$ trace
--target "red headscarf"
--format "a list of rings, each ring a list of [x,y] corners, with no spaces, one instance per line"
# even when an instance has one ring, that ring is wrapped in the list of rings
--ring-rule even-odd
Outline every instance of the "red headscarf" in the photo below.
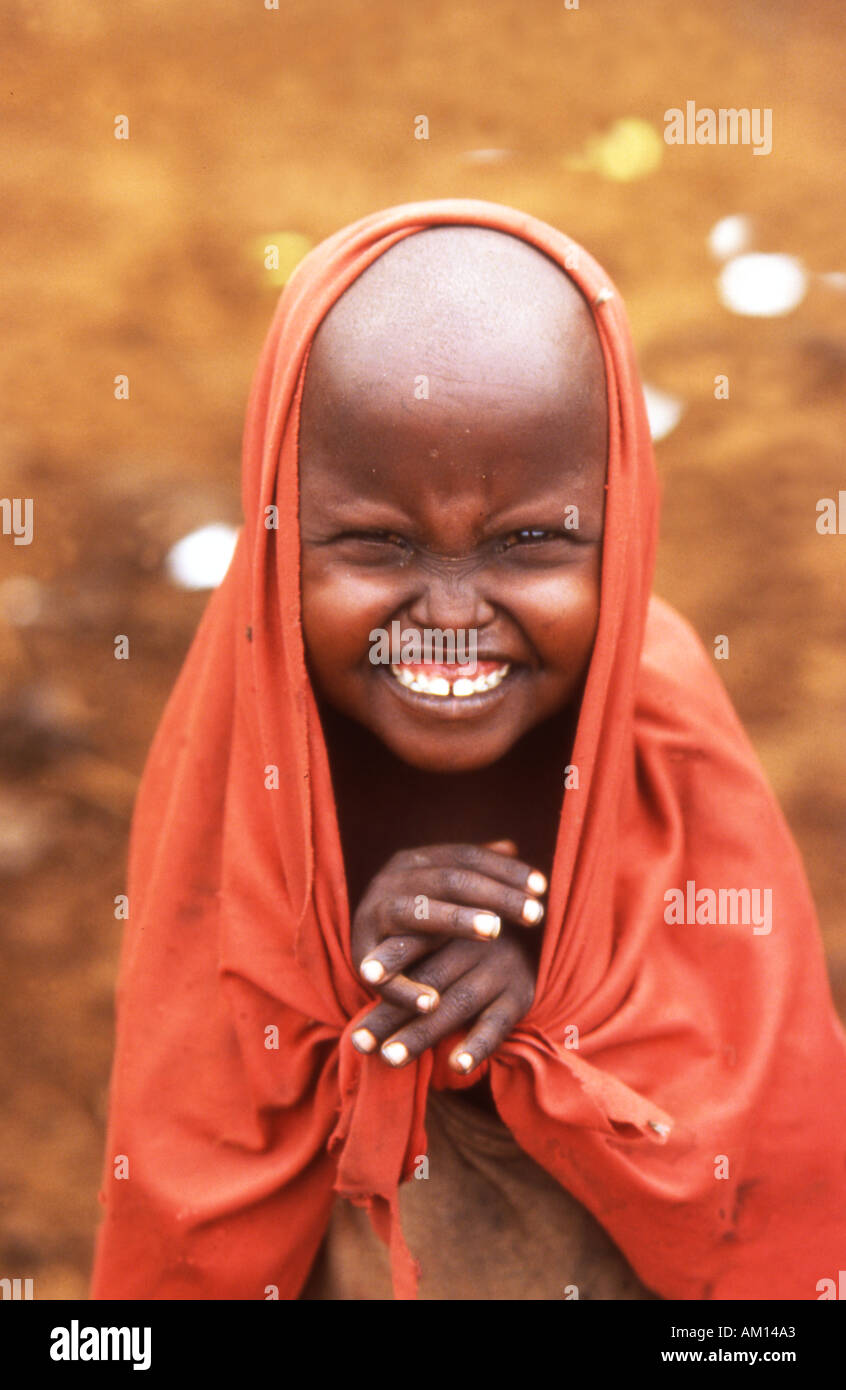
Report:
[[[814,911],[797,851],[746,737],[697,637],[669,607],[650,597],[658,493],[648,426],[624,308],[603,270],[565,235],[532,217],[486,201],[444,200],[396,207],[365,218],[324,241],[298,266],[281,299],[257,369],[248,409],[243,449],[243,528],[229,574],[211,599],[153,744],[137,803],[130,850],[130,910],[118,987],[118,1032],[93,1297],[101,1298],[296,1299],[319,1247],[335,1191],[369,1207],[375,1227],[390,1242],[396,1297],[415,1297],[415,1271],[398,1220],[398,1188],[424,1150],[427,1087],[467,1084],[445,1065],[452,1038],[401,1071],[355,1051],[349,1037],[374,1002],[352,965],[346,884],[326,749],[305,664],[300,609],[298,522],[298,420],[307,351],[321,320],[352,281],[398,240],[433,225],[470,224],[516,235],[557,261],[591,303],[608,376],[609,464],[599,623],[572,755],[581,785],[563,797],[535,1003],[487,1066],[498,1111],[522,1147],[599,1219],[645,1284],[668,1299],[816,1298],[818,1280],[836,1276],[846,1250],[846,1040],[833,1011]],[[665,921],[665,893],[692,889],[772,889],[772,928]]]

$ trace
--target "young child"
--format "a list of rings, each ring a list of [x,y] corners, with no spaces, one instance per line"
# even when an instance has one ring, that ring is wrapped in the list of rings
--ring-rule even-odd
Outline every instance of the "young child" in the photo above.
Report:
[[[669,606],[650,596],[658,499],[647,423],[623,307],[601,268],[567,237],[529,216],[489,203],[444,199],[375,213],[332,237],[301,262],[281,299],[253,384],[244,441],[244,528],[227,578],[212,598],[152,748],[134,820],[103,1201],[92,1295],[102,1298],[468,1299],[815,1298],[846,1252],[846,1039],[833,1011],[817,927],[800,860],[754,755],[697,637]],[[425,645],[430,634],[470,634],[477,664],[447,659]]]

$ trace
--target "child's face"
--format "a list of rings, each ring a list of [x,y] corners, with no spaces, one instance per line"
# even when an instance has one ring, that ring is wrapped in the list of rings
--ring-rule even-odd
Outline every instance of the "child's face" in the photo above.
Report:
[[[404,329],[360,294],[342,296],[315,336],[306,376],[300,428],[302,598],[304,634],[310,673],[317,689],[334,707],[366,726],[404,761],[434,772],[474,770],[498,760],[532,726],[572,703],[589,662],[598,618],[607,434],[604,363],[590,312],[571,283],[539,253],[507,238],[518,250],[514,286],[498,287],[494,323],[457,321],[455,332],[441,316],[428,323],[425,295]],[[507,672],[489,691],[463,697],[410,691],[388,664],[372,664],[372,632],[397,622],[404,634],[432,629],[474,630],[481,670]],[[350,288],[364,292],[368,275],[421,235],[395,247]],[[421,396],[420,375],[428,376],[428,399]],[[397,270],[405,296],[415,291]],[[520,288],[520,272],[535,283]]]

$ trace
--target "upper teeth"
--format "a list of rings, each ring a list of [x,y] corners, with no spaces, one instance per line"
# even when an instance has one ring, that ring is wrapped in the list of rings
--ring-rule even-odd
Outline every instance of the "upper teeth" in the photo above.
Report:
[[[492,690],[498,686],[510,670],[510,663],[505,663],[488,675],[481,675],[473,679],[463,676],[459,676],[451,682],[442,675],[429,677],[422,674],[413,675],[409,668],[399,665],[392,665],[390,669],[393,676],[405,687],[415,692],[442,697],[464,698],[474,694]]]

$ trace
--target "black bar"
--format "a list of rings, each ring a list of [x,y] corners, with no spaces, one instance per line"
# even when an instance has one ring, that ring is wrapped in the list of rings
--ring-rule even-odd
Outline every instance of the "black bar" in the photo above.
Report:
[[[742,1363],[749,1373],[766,1375],[775,1364],[807,1377],[839,1365],[846,1324],[846,1302],[583,1302],[562,1300],[553,1314],[531,1313],[528,1327],[517,1314],[518,1303],[492,1325],[489,1314],[470,1314],[463,1302],[416,1321],[406,1357],[396,1360],[396,1341],[408,1332],[396,1315],[359,1313],[348,1324],[344,1314],[317,1315],[314,1303],[232,1302],[44,1302],[7,1300],[0,1313],[0,1334],[6,1366],[19,1360],[25,1370],[56,1381],[128,1374],[139,1386],[182,1371],[213,1374],[218,1383],[237,1376],[237,1388],[269,1376],[280,1390],[290,1381],[324,1380],[334,1364],[343,1378],[359,1379],[364,1368],[388,1355],[383,1374],[403,1381],[402,1364],[415,1366],[414,1379],[419,1383],[422,1365],[428,1365],[425,1380],[453,1379],[459,1367],[466,1372],[493,1364],[503,1384],[509,1378],[500,1357],[513,1365],[523,1383],[539,1371],[538,1354],[552,1353],[557,1384],[566,1385],[576,1369],[592,1368],[598,1375],[616,1372],[678,1375],[699,1364],[714,1368]],[[150,1365],[136,1381],[133,1366],[149,1351]],[[83,1359],[95,1350],[117,1355],[101,1360]],[[103,1338],[99,1329],[124,1329],[126,1333]],[[50,1351],[73,1358],[57,1360]]]

